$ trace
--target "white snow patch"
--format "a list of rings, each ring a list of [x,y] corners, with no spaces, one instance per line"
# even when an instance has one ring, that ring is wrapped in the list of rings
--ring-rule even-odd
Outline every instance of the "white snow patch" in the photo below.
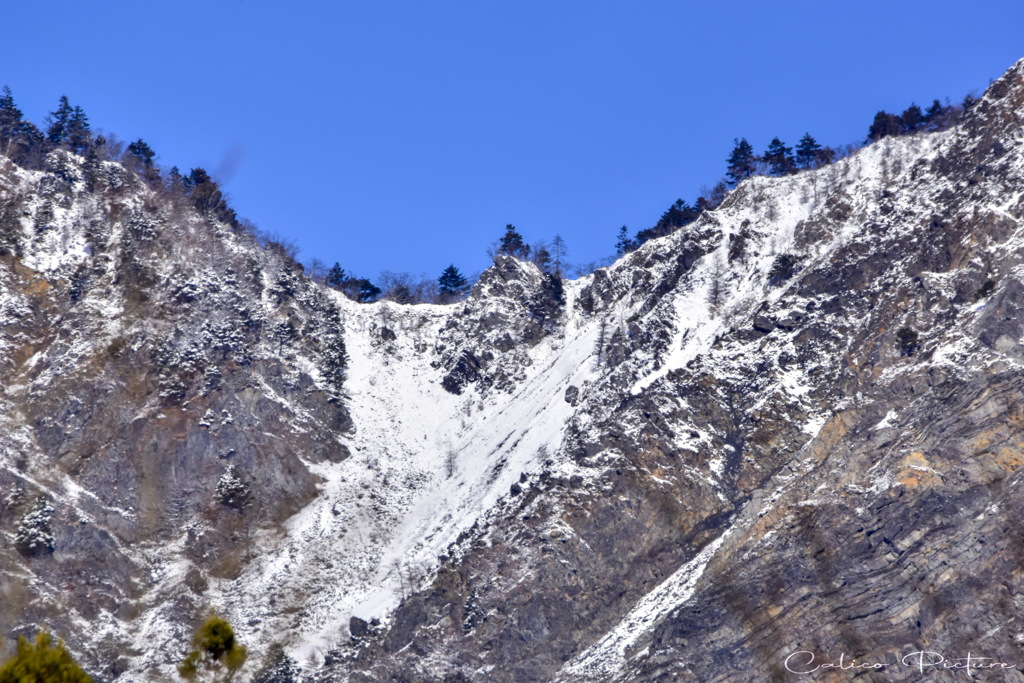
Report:
[[[606,636],[562,667],[554,680],[610,680],[625,668],[627,651],[656,626],[672,610],[683,604],[693,596],[697,584],[710,560],[736,527],[731,527],[703,548],[698,554],[640,600]]]
[[[592,357],[599,331],[596,322],[570,316],[562,338],[549,338],[530,350],[526,377],[511,394],[492,393],[483,399],[471,388],[458,397],[442,389],[439,372],[428,363],[433,356],[416,352],[416,340],[434,339],[451,309],[438,306],[400,307],[390,303],[359,305],[338,299],[345,311],[350,372],[345,384],[356,432],[346,442],[353,456],[340,463],[323,463],[309,466],[323,479],[320,497],[286,523],[288,545],[265,535],[263,557],[238,580],[222,587],[221,601],[240,614],[236,621],[263,620],[257,640],[269,640],[288,630],[301,634],[289,647],[300,663],[319,657],[346,637],[349,616],[386,618],[402,597],[429,579],[438,566],[438,556],[509,492],[511,484],[557,451],[574,408],[564,400],[566,386],[584,387],[596,370]],[[279,616],[289,595],[302,607],[300,615],[286,623]],[[399,337],[385,348],[375,333],[385,319]],[[568,282],[566,312],[580,286]]]
[[[875,425],[874,430],[879,430],[888,428],[894,425],[898,415],[897,410],[891,410]]]

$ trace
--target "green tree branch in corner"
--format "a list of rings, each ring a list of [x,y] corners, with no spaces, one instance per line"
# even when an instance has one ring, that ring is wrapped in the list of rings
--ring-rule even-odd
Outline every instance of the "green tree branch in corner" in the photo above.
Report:
[[[178,667],[179,675],[190,681],[195,680],[201,669],[217,672],[223,667],[227,669],[227,679],[231,679],[236,671],[242,667],[247,657],[247,649],[238,643],[230,623],[215,613],[211,613],[209,617],[201,624],[193,637],[193,650],[189,653]]]
[[[92,679],[79,667],[61,640],[54,643],[51,634],[41,631],[36,637],[34,643],[29,642],[24,636],[19,636],[16,654],[0,667],[0,683],[91,683]]]

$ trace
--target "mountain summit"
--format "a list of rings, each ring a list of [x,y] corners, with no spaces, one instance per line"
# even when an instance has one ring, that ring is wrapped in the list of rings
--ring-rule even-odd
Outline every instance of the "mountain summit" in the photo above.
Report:
[[[229,216],[160,192],[127,167],[55,149],[37,171],[0,158],[0,624],[0,657],[42,627],[60,635],[96,681],[171,680],[211,608],[229,622],[250,656],[239,675],[245,680],[461,681],[782,680],[836,662],[878,665],[868,674],[906,681],[971,654],[991,664],[1024,662],[1023,598],[1024,422],[1024,60],[996,81],[954,129],[881,140],[834,164],[778,178],[743,180],[717,209],[580,280],[565,281],[509,256],[499,256],[466,300],[447,305],[359,304],[310,280],[284,249],[264,245]]]

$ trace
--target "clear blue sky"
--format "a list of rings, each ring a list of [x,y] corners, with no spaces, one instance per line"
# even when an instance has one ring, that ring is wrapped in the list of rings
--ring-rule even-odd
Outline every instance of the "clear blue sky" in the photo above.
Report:
[[[22,111],[39,124],[63,93],[87,111],[93,125],[126,139],[145,138],[164,166],[203,167],[219,176],[239,214],[298,243],[301,261],[315,257],[372,278],[383,269],[435,276],[452,261],[468,274],[487,266],[486,248],[513,222],[530,241],[562,234],[574,261],[593,261],[612,252],[617,227],[648,228],[677,197],[691,200],[720,178],[734,137],[746,136],[760,152],[776,134],[792,145],[806,130],[826,145],[862,140],[875,112],[981,91],[1024,53],[1024,3],[989,0],[917,3],[896,0],[748,2],[468,1],[243,1],[35,0],[4,4],[0,83],[9,84]]]

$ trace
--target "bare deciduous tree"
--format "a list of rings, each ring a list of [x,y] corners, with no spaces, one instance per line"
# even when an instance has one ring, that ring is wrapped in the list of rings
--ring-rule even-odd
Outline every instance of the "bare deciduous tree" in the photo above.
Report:
[[[397,273],[389,271],[382,271],[378,279],[379,285],[383,292],[382,298],[398,303],[409,304],[435,302],[438,298],[438,284],[436,280],[425,275],[416,277],[407,272]]]
[[[455,474],[456,460],[457,451],[451,447],[449,447],[446,453],[445,462],[445,473],[447,478],[451,478]]]
[[[708,277],[707,302],[712,315],[716,315],[720,309],[727,295],[727,287],[725,281],[725,269],[722,263],[720,256],[716,255],[711,262]]]
[[[330,267],[318,258],[314,258],[304,265],[305,270],[308,276],[315,281],[322,284],[325,280]]]
[[[554,275],[559,278],[563,277],[568,268],[566,261],[568,253],[567,247],[565,241],[560,235],[556,234],[552,240],[550,250]]]

